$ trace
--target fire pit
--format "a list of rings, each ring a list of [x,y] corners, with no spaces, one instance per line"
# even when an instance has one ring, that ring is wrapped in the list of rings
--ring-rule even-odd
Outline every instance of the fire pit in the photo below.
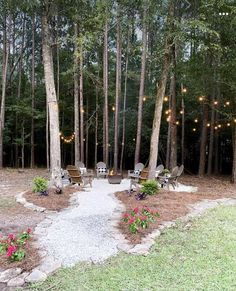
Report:
[[[120,184],[122,179],[122,174],[112,172],[114,171],[112,170],[108,175],[108,182],[111,184]]]

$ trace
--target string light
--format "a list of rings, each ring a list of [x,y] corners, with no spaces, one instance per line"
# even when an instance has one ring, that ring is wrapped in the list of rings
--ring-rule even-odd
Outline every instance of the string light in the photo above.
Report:
[[[169,110],[166,110],[165,113],[167,116],[169,114]]]
[[[230,123],[227,123],[228,128],[230,125]]]
[[[182,93],[186,93],[187,92],[187,88],[183,88],[182,91]]]
[[[167,102],[169,98],[167,97],[169,96],[165,96],[164,99],[165,102]]]
[[[192,132],[196,132],[196,128],[191,129],[194,131]]]
[[[199,101],[203,101],[204,99],[203,95],[202,97],[201,95],[199,98]]]
[[[115,111],[115,106],[112,106],[112,111]]]
[[[184,112],[182,109],[180,112],[181,116]]]
[[[221,128],[223,126],[220,124],[219,123],[218,128]]]
[[[215,128],[216,131],[218,128],[218,126],[213,127]]]
[[[210,123],[207,123],[207,127],[210,127]]]
[[[226,105],[229,106],[230,104],[229,100],[228,102],[227,100]]]
[[[75,135],[75,133],[74,133],[70,136],[65,137],[61,131],[59,134],[62,141],[66,143],[70,143],[74,141]]]
[[[181,123],[178,121],[176,121],[176,125],[179,125]]]
[[[236,119],[234,119],[234,123],[236,123]]]
[[[144,103],[147,99],[147,97],[145,95],[143,98]]]
[[[170,120],[170,116],[168,116],[166,120],[168,123]]]
[[[194,122],[197,123],[198,123],[198,119],[195,119]]]
[[[218,103],[218,101],[214,101],[214,105],[217,105]]]

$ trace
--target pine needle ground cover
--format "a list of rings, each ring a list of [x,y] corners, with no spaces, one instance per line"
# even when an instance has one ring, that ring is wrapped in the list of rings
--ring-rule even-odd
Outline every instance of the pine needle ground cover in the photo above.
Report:
[[[32,286],[32,290],[66,290],[70,291],[87,290],[175,290],[236,290],[236,281],[235,277],[236,269],[236,207],[220,207],[209,212],[201,218],[187,223],[180,223],[175,227],[167,230],[157,239],[156,243],[152,249],[151,254],[146,257],[142,256],[125,255],[123,254],[110,260],[101,265],[88,265],[80,264],[72,268],[63,269],[43,283]]]

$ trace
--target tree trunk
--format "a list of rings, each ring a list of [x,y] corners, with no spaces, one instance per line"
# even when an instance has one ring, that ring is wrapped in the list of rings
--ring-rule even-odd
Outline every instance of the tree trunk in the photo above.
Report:
[[[58,187],[62,188],[61,169],[61,150],[60,145],[59,122],[59,113],[58,104],[57,100],[55,87],[53,67],[52,50],[50,44],[50,36],[48,20],[47,15],[45,10],[42,16],[42,33],[43,51],[42,49],[43,55],[43,60],[45,80],[47,102],[49,110],[49,117],[50,139],[50,152],[51,174],[51,184],[55,185]]]
[[[33,16],[32,19],[32,62],[31,81],[31,110],[32,114],[31,119],[31,138],[30,142],[31,146],[30,165],[31,168],[33,168],[35,164],[34,139],[34,131],[35,127],[34,118],[35,100],[35,16]]]
[[[6,15],[4,15],[3,42],[3,52],[2,71],[2,86],[1,99],[0,118],[0,168],[4,167],[3,166],[3,134],[5,122],[5,104],[6,90],[7,70],[8,66],[9,48],[9,44],[7,32],[7,25],[10,25],[10,20],[8,24]]]
[[[233,152],[233,156],[232,171],[232,183],[234,183],[235,185],[236,181],[236,126],[234,123],[233,128],[232,136]]]
[[[128,70],[129,54],[129,48],[130,44],[129,35],[130,30],[128,28],[127,44],[126,57],[125,68],[125,72],[124,89],[124,93],[123,108],[123,112],[122,129],[122,140],[121,149],[120,166],[120,170],[122,174],[123,166],[124,152],[125,142],[126,124],[126,108],[127,90]]]
[[[202,127],[200,145],[200,151],[199,166],[199,170],[198,172],[199,176],[203,176],[205,173],[206,154],[207,136],[207,126],[208,110],[207,105],[205,102],[203,105],[203,114]]]
[[[79,64],[80,70],[79,72],[80,76],[79,91],[80,95],[79,100],[80,98],[80,150],[81,162],[85,163],[84,162],[84,113],[83,96],[83,49],[81,44],[80,51],[80,60]]]
[[[96,165],[98,161],[97,162],[97,157],[98,141],[98,86],[96,83],[96,107],[95,111],[96,109],[95,118],[95,147],[94,160],[94,164]]]
[[[144,93],[145,75],[146,64],[147,38],[147,18],[147,3],[144,4],[143,18],[143,22],[142,43],[142,47],[141,68],[141,73],[140,82],[139,95],[138,112],[137,131],[136,138],[135,157],[134,164],[138,163],[139,161],[140,156],[141,140],[142,118],[143,100]]]
[[[175,46],[173,44],[172,51],[173,73],[171,77],[171,85],[170,92],[171,104],[170,123],[170,137],[171,135],[170,142],[170,157],[169,168],[172,169],[177,165],[177,134],[176,115],[176,59],[175,54],[176,54],[175,50]]]
[[[25,129],[24,124],[24,120],[23,118],[22,124],[22,128],[21,133],[22,131],[21,138],[21,143],[22,141],[21,150],[21,164],[22,162],[21,166],[22,170],[24,169],[25,165],[24,159],[25,155],[24,153],[25,151]]]
[[[104,40],[103,59],[103,81],[104,101],[104,117],[103,122],[104,120],[103,135],[103,159],[107,166],[108,165],[109,159],[109,125],[108,106],[108,23],[107,16],[106,17],[104,31]],[[106,13],[107,14],[107,10]]]
[[[47,170],[50,171],[50,156],[49,141],[49,137],[50,139],[49,134],[49,113],[47,99],[46,101],[46,158],[47,166]]]
[[[120,17],[119,5],[118,3],[117,12],[117,44],[116,63],[116,88],[115,107],[115,121],[114,140],[114,171],[116,172],[118,169],[118,150],[119,126],[119,106],[121,90],[121,32],[120,21],[119,17]]]
[[[212,173],[212,168],[213,156],[214,138],[214,131],[215,115],[215,111],[212,107],[211,112],[210,130],[209,145],[208,160],[207,175],[211,175]],[[215,95],[214,93],[211,99],[212,104],[215,97]]]
[[[165,42],[166,42],[165,46],[165,50],[163,58],[163,64],[160,81],[157,90],[157,94],[155,107],[153,123],[152,130],[150,145],[149,168],[149,178],[152,179],[155,177],[155,169],[157,164],[158,150],[159,142],[160,128],[164,96],[166,87],[167,79],[171,61],[170,60],[170,53],[172,42],[172,37],[167,33]],[[168,29],[173,22],[174,10],[174,2],[169,0],[169,9],[167,21],[166,25]]]
[[[74,142],[75,150],[75,166],[77,166],[78,167],[80,159],[80,147],[79,128],[79,90],[78,71],[78,65],[79,61],[78,54],[78,26],[76,22],[74,25],[74,47],[75,45],[74,52],[74,126],[75,138]]]

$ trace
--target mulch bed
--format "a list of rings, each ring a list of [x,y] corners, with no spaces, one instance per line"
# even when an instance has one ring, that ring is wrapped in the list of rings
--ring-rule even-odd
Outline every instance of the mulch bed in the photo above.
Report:
[[[63,188],[63,193],[61,194],[57,194],[55,193],[55,189],[49,189],[49,195],[47,196],[40,195],[40,194],[29,191],[24,194],[24,196],[27,201],[32,203],[38,206],[46,208],[48,210],[55,211],[59,211],[69,206],[69,200],[72,194],[79,191],[79,189],[71,186],[67,186]]]
[[[149,196],[143,200],[136,201],[135,194],[129,195],[127,191],[117,192],[116,196],[125,206],[127,211],[131,211],[138,206],[141,209],[144,205],[154,210],[158,211],[160,217],[156,218],[155,222],[150,224],[148,229],[141,229],[138,233],[134,234],[130,233],[128,228],[128,224],[121,221],[119,224],[119,228],[124,235],[127,240],[132,244],[136,244],[141,242],[142,238],[156,229],[165,221],[171,221],[186,215],[189,211],[188,205],[193,204],[205,199],[213,200],[225,197],[235,197],[236,192],[234,188],[228,181],[224,181],[216,179],[209,179],[209,180],[202,178],[201,180],[195,178],[194,182],[191,180],[192,184],[199,186],[199,190],[194,193],[181,192],[177,192],[169,191],[162,189],[157,194],[153,196]],[[185,184],[190,186],[190,182],[188,178],[185,178]]]

